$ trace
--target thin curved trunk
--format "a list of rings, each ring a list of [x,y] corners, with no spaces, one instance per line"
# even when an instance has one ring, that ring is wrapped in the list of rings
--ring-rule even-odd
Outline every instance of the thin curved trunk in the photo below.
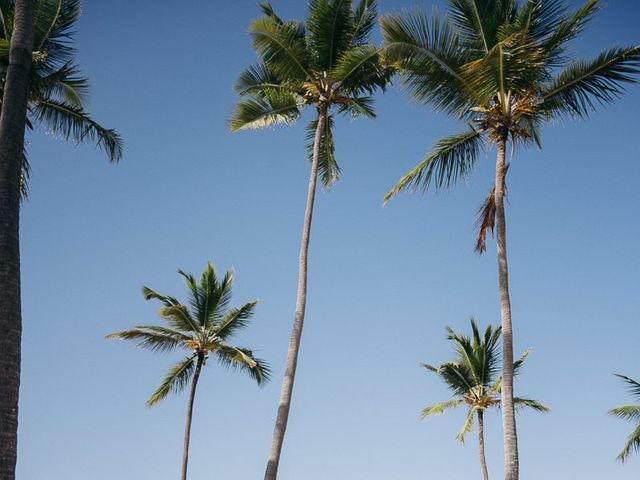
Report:
[[[204,359],[204,354],[198,354],[196,367],[192,381],[188,402],[186,419],[184,436],[183,453],[182,464],[181,479],[186,480],[187,478],[188,459],[193,408],[197,385]]]
[[[503,379],[501,398],[504,446],[505,480],[518,480],[519,472],[519,464],[515,412],[513,400],[513,340],[507,257],[506,228],[506,222],[504,205],[505,183],[505,178],[507,167],[505,161],[507,134],[503,132],[497,142],[495,193],[497,244],[498,276],[500,298],[503,347],[502,375]]]
[[[307,195],[299,257],[299,269],[295,315],[290,340],[276,420],[272,438],[272,442],[265,474],[265,480],[276,480],[281,452],[288,420],[296,371],[306,306],[307,284],[307,260],[319,163],[321,135],[326,121],[327,112],[326,108],[319,108],[318,113],[318,120],[315,134],[313,155]]]
[[[483,480],[489,480],[488,470],[486,462],[485,450],[484,435],[484,428],[483,415],[484,415],[482,410],[477,410],[478,424],[478,432],[479,452],[482,471],[483,476]]]
[[[20,193],[20,177],[29,86],[29,77],[32,53],[33,33],[34,0],[17,0],[15,7],[15,18],[0,117],[0,386],[0,479],[5,480],[14,480],[17,454],[18,404],[20,380],[22,323],[21,316],[20,254],[19,241]]]

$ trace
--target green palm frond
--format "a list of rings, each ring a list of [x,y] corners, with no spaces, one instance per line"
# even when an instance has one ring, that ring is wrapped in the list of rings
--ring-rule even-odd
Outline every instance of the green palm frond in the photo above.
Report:
[[[187,306],[181,304],[164,307],[159,311],[159,315],[168,322],[171,327],[186,333],[195,333],[200,331],[197,320],[192,317]]]
[[[298,99],[289,93],[284,91],[274,92],[263,90],[264,96],[263,98],[256,97],[243,100],[238,102],[229,122],[229,128],[233,131],[244,129],[257,129],[280,124],[288,125],[294,122],[299,117],[300,113],[299,109],[302,105]]]
[[[334,121],[332,116],[328,116],[321,134],[319,148],[319,163],[318,167],[320,178],[325,189],[330,189],[333,184],[339,179],[340,173],[340,168],[335,157],[335,146],[333,136]],[[314,118],[307,127],[306,140],[307,140],[306,149],[309,160],[313,160],[315,137],[318,121]]]
[[[424,160],[402,177],[399,181],[386,195],[384,199],[385,203],[400,192],[407,189],[415,190],[421,189],[424,193],[433,182],[436,189],[449,186],[466,177],[472,170],[483,146],[482,133],[474,129],[444,138],[437,142],[433,151]]]
[[[456,439],[462,443],[464,443],[466,435],[472,431],[474,423],[475,415],[477,408],[470,408],[464,423],[462,427],[456,436]]]
[[[549,407],[535,400],[526,398],[514,397],[513,402],[514,400],[514,406],[518,409],[531,409],[541,413],[547,413],[550,411]]]
[[[622,379],[628,388],[629,392],[632,396],[638,400],[640,400],[640,383],[629,377],[619,374],[615,374],[618,378]]]
[[[353,38],[353,14],[351,6],[351,0],[310,0],[306,25],[307,33],[306,40],[308,51],[312,53],[310,57],[311,67],[316,71],[331,71],[338,60],[349,47]]]
[[[635,422],[640,424],[640,405],[626,405],[611,409],[607,413],[614,416],[624,420]]]
[[[157,352],[169,352],[178,347],[184,346],[184,342],[191,338],[178,331],[154,326],[138,326],[134,329],[117,332],[108,335],[104,338],[131,341],[137,341],[136,345],[140,348],[147,349]]]
[[[605,51],[591,61],[575,61],[568,65],[555,79],[544,86],[540,92],[540,102],[538,108],[540,112],[551,118],[564,116],[587,117],[599,105],[611,103],[624,92],[623,83],[637,83],[636,75],[640,74],[640,46],[625,48],[616,48]]]
[[[347,114],[352,118],[362,117],[371,118],[376,118],[376,113],[373,104],[373,97],[368,96],[366,97],[352,97],[347,99],[344,104],[341,104],[338,109],[338,113],[343,114]]]
[[[30,110],[33,117],[44,125],[55,134],[59,135],[65,140],[72,140],[79,143],[90,141],[94,143],[106,153],[110,161],[117,162],[122,158],[123,141],[115,130],[103,127],[91,118],[86,111],[64,100],[55,100],[47,98],[35,98]]]
[[[171,296],[163,295],[157,292],[146,286],[143,286],[141,290],[145,300],[149,300],[153,299],[158,300],[166,307],[168,307],[180,305],[180,302],[176,298]]]
[[[238,308],[231,309],[215,328],[214,330],[216,337],[224,340],[230,337],[240,330],[248,326],[253,315],[258,301],[249,302]]]
[[[305,41],[304,30],[301,25],[291,22],[280,22],[271,15],[254,20],[250,25],[249,32],[253,39],[253,46],[269,69],[282,78],[294,79],[300,81],[306,81],[312,78],[308,68],[309,57]]]
[[[384,43],[383,47],[385,62],[397,67],[409,94],[417,101],[431,105],[435,110],[458,114],[466,110],[468,102],[465,96],[464,79],[460,73],[460,68],[470,60],[465,49],[460,45],[459,38],[452,26],[446,18],[442,20],[436,15],[429,21],[424,13],[415,10],[384,16],[380,21]]]
[[[220,364],[228,368],[235,369],[247,374],[252,378],[260,385],[269,381],[271,373],[270,367],[264,360],[254,357],[253,352],[248,349],[240,347],[234,347],[223,345],[215,350],[216,357]]]
[[[521,369],[524,362],[531,352],[531,349],[526,349],[519,358],[519,359],[514,362],[513,367],[514,376],[519,374],[520,369]]]
[[[381,61],[380,49],[372,45],[360,45],[351,48],[339,59],[331,73],[331,78],[336,83],[335,88],[351,96],[357,96],[365,94],[371,94],[378,89],[384,90],[391,78],[393,71],[392,69],[383,65]]]
[[[356,8],[354,12],[352,40],[352,45],[356,45],[366,43],[375,25],[377,18],[377,0],[361,0]]]
[[[627,438],[627,441],[623,449],[617,457],[620,462],[623,463],[628,459],[631,454],[635,454],[640,453],[640,426],[639,424]]]
[[[150,407],[156,404],[167,396],[172,393],[176,394],[181,392],[188,384],[194,374],[196,365],[195,360],[195,356],[190,356],[171,367],[163,379],[160,385],[153,393],[146,403]]]
[[[282,83],[278,77],[264,64],[257,64],[251,66],[240,74],[234,86],[236,92],[242,95],[254,95],[258,98],[263,98],[266,92],[284,90],[291,94],[290,87]]]
[[[460,406],[464,402],[458,399],[454,399],[435,404],[424,408],[421,412],[420,418],[424,419],[429,416],[438,415],[442,415],[447,410]]]
[[[516,2],[512,0],[449,0],[449,9],[451,17],[460,31],[465,44],[466,48],[480,54],[485,54],[496,44],[501,26],[511,23],[516,13]]]
[[[52,72],[47,72],[43,75],[35,75],[31,77],[30,88],[33,96],[54,99],[65,102],[77,108],[83,108],[89,93],[89,84],[88,80],[80,75],[80,71],[78,66],[71,63],[67,63],[58,69]]]

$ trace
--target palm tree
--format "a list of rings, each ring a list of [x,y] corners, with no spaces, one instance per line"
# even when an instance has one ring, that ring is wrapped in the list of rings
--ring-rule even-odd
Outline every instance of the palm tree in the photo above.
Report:
[[[81,12],[81,0],[36,0],[32,54],[32,65],[29,77],[30,86],[28,102],[27,129],[32,130],[36,124],[40,124],[60,138],[78,143],[91,142],[103,149],[110,161],[115,162],[120,161],[122,154],[122,141],[119,135],[112,129],[105,128],[93,119],[86,110],[86,103],[89,93],[89,80],[82,76],[79,68],[75,61],[76,50],[72,44],[74,35],[73,30]],[[9,62],[8,54],[12,39],[15,7],[13,0],[0,0],[0,78],[4,78]],[[22,195],[26,196],[27,182],[30,172],[29,162],[25,153],[23,161],[21,181]],[[0,109],[4,93],[3,82],[0,82]]]
[[[20,177],[28,96],[33,32],[34,0],[17,0],[15,10],[13,42],[9,51],[10,66],[5,73],[3,103],[0,115],[0,299],[0,382],[2,386],[0,397],[0,479],[14,480],[17,455],[18,406],[21,364],[21,335],[22,331],[19,239],[20,209]]]
[[[454,398],[422,409],[421,418],[436,415],[442,415],[446,410],[464,405],[467,409],[467,416],[462,428],[456,438],[463,443],[467,434],[473,429],[475,419],[477,418],[480,461],[484,480],[489,479],[485,453],[484,430],[484,414],[488,409],[501,406],[500,394],[503,380],[496,377],[499,371],[499,341],[501,334],[501,327],[494,328],[489,324],[481,336],[475,320],[471,319],[472,337],[457,333],[447,326],[447,339],[451,341],[456,355],[455,361],[444,363],[437,367],[426,364],[420,364],[425,368],[437,374],[454,394]],[[531,408],[540,412],[548,412],[549,408],[535,400],[515,397],[514,401],[515,407]],[[529,352],[525,352],[514,364],[512,369],[517,374]]]
[[[230,130],[255,129],[280,124],[290,124],[299,118],[303,107],[314,107],[315,115],[307,128],[308,149],[311,165],[299,258],[299,270],[295,314],[271,447],[265,475],[265,480],[275,480],[289,414],[306,305],[307,285],[307,259],[317,178],[319,174],[326,189],[338,179],[340,168],[336,162],[333,135],[335,113],[353,116],[375,117],[371,96],[378,88],[383,89],[391,77],[391,70],[380,63],[379,49],[369,42],[369,35],[375,24],[377,13],[376,0],[362,0],[354,10],[351,0],[310,0],[306,21],[283,21],[274,11],[269,2],[260,4],[264,16],[253,21],[249,30],[253,40],[253,46],[260,58],[260,62],[240,75],[235,88],[243,98],[238,104],[229,122]]]
[[[622,451],[618,456],[618,460],[624,463],[632,453],[640,453],[640,404],[636,405],[626,405],[612,409],[607,413],[631,422],[635,424],[635,428],[632,433],[628,436],[627,441]],[[615,374],[624,381],[628,388],[630,393],[635,400],[640,402],[640,383],[626,376]]]
[[[223,366],[237,369],[251,376],[260,386],[270,379],[270,367],[262,360],[254,357],[253,352],[246,348],[228,345],[228,341],[239,331],[248,326],[258,301],[247,302],[239,308],[230,308],[233,278],[233,273],[229,270],[220,281],[217,277],[214,268],[209,262],[198,283],[192,275],[178,271],[185,280],[189,293],[188,304],[180,303],[176,298],[159,294],[147,287],[142,288],[145,299],[157,299],[163,306],[158,313],[168,326],[146,325],[108,335],[106,338],[135,341],[139,347],[158,352],[168,352],[178,349],[188,352],[187,356],[170,368],[159,386],[147,401],[147,406],[153,406],[171,393],[180,393],[190,383],[184,438],[181,479],[186,480],[193,408],[197,384],[202,369],[211,355]]]
[[[427,104],[469,124],[465,130],[436,142],[433,152],[402,178],[385,196],[385,202],[401,191],[449,187],[470,174],[483,150],[496,149],[495,179],[478,217],[477,252],[485,251],[487,232],[497,229],[498,277],[503,338],[503,370],[502,407],[506,480],[517,480],[519,467],[515,415],[513,400],[513,338],[508,273],[505,208],[505,178],[513,159],[516,145],[540,144],[539,128],[546,122],[568,117],[586,117],[600,105],[612,102],[624,92],[623,84],[634,82],[634,75],[640,72],[640,46],[608,49],[589,61],[573,59],[568,51],[568,44],[579,35],[599,9],[599,0],[589,0],[571,14],[562,0],[449,0],[449,14],[441,18],[434,14],[431,23],[420,11],[408,11],[386,16],[381,21],[387,61],[398,67],[409,93],[417,102]],[[505,155],[510,144],[512,151],[508,160]]]

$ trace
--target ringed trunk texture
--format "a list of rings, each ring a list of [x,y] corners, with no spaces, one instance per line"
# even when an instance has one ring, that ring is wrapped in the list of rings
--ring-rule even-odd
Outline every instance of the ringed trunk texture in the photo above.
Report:
[[[479,451],[481,467],[482,468],[483,480],[489,480],[488,470],[486,462],[485,450],[484,435],[484,423],[483,419],[484,413],[481,409],[477,412],[478,422],[478,431]]]
[[[17,0],[15,7],[15,18],[0,117],[0,480],[14,480],[17,456],[18,403],[20,382],[22,325],[21,320],[20,256],[19,243],[20,191],[20,176],[29,87],[29,77],[32,53],[33,35],[34,0]]]
[[[294,383],[305,314],[307,290],[307,261],[315,195],[318,172],[321,136],[326,121],[327,113],[326,107],[320,107],[318,111],[318,120],[315,134],[313,154],[308,189],[299,257],[299,270],[295,313],[286,362],[283,382],[281,388],[280,398],[268,461],[264,480],[276,480],[283,443],[290,410]]]
[[[501,317],[503,348],[503,359],[502,372],[503,382],[501,395],[504,447],[505,480],[518,480],[519,472],[519,465],[516,424],[513,397],[513,339],[507,256],[506,223],[504,204],[506,166],[505,162],[507,135],[505,131],[500,136],[497,142],[495,193],[497,244],[498,276],[501,311]]]
[[[190,438],[193,408],[197,384],[204,361],[204,354],[198,354],[196,367],[192,381],[188,402],[186,419],[184,437],[182,462],[181,479],[186,480],[187,478],[188,459],[189,451]]]

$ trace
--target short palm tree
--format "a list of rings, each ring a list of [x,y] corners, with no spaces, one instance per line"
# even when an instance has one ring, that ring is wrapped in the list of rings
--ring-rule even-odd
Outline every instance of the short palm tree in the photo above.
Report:
[[[317,179],[319,174],[326,189],[338,179],[340,169],[336,161],[333,134],[335,114],[374,117],[372,94],[378,89],[384,88],[391,76],[391,70],[381,64],[378,48],[369,42],[369,35],[375,24],[377,13],[375,0],[362,0],[354,10],[351,0],[310,0],[307,17],[303,22],[282,20],[267,2],[260,5],[264,15],[251,23],[249,31],[261,62],[240,74],[236,88],[242,99],[237,105],[229,123],[230,130],[255,129],[280,124],[291,124],[299,118],[304,107],[313,107],[314,117],[307,126],[308,152],[311,164],[299,259],[299,272],[295,314],[276,422],[265,476],[265,480],[275,480],[289,414],[306,305],[307,285],[307,259]]]
[[[579,35],[599,9],[599,0],[588,0],[577,11],[570,13],[563,0],[448,0],[449,14],[441,17],[434,13],[432,22],[420,11],[408,11],[386,16],[381,21],[387,60],[399,69],[409,94],[418,102],[429,105],[466,123],[468,127],[460,133],[438,140],[432,153],[400,179],[385,197],[385,202],[401,191],[448,188],[470,174],[484,150],[496,149],[495,179],[478,217],[477,252],[485,251],[487,233],[497,229],[498,276],[503,338],[503,369],[502,408],[505,456],[505,480],[517,480],[519,467],[515,415],[513,400],[513,337],[508,275],[505,206],[505,179],[517,145],[540,144],[540,129],[544,123],[568,117],[586,117],[600,105],[610,103],[624,93],[623,84],[633,82],[640,71],[640,46],[608,49],[589,61],[573,59],[568,50],[569,43]],[[509,144],[512,154],[507,158]]]
[[[627,441],[622,451],[618,456],[619,461],[624,463],[632,453],[640,453],[640,404],[635,405],[627,405],[615,408],[607,412],[610,414],[633,423],[635,427],[631,434],[628,436]],[[626,376],[617,374],[617,376],[623,380],[627,386],[631,395],[636,401],[640,402],[640,383]]]
[[[249,375],[260,385],[269,380],[270,369],[264,361],[255,357],[250,349],[229,345],[228,341],[242,329],[248,326],[258,301],[247,302],[239,308],[230,308],[233,278],[233,273],[228,270],[221,280],[217,277],[213,266],[208,264],[198,283],[192,275],[179,271],[184,278],[189,292],[189,298],[186,305],[171,296],[162,295],[144,286],[143,294],[147,300],[156,298],[163,306],[158,314],[169,326],[142,325],[130,330],[110,334],[105,338],[135,341],[139,347],[158,352],[168,352],[178,349],[189,352],[186,357],[171,367],[159,386],[147,401],[148,406],[154,405],[171,393],[180,393],[190,383],[184,438],[181,480],[186,480],[191,426],[195,393],[201,371],[211,355],[223,366],[237,369]]]
[[[122,155],[122,140],[114,130],[103,127],[90,116],[86,109],[86,104],[89,92],[89,83],[87,78],[83,77],[75,60],[76,50],[73,45],[74,29],[81,12],[81,0],[36,0],[35,8],[34,33],[27,126],[31,131],[37,123],[64,140],[70,140],[78,143],[92,142],[105,151],[110,161],[118,161]],[[15,0],[0,0],[0,78],[4,79],[9,61],[9,50],[12,34],[15,5]],[[26,183],[30,170],[28,161],[25,154],[23,166],[22,185],[23,197],[26,193]],[[3,92],[3,82],[0,82],[0,109]]]
[[[477,418],[480,461],[484,480],[489,479],[485,453],[484,430],[484,414],[487,410],[501,405],[500,393],[503,379],[497,377],[499,370],[499,341],[502,327],[494,328],[488,325],[481,335],[476,322],[472,318],[471,323],[472,333],[471,337],[458,333],[447,327],[447,339],[451,341],[456,354],[455,361],[444,363],[437,367],[422,363],[423,367],[437,374],[454,394],[455,398],[429,406],[422,410],[421,418],[443,414],[446,410],[462,406],[467,406],[467,416],[462,428],[456,438],[463,443],[465,437],[473,428],[474,422]],[[547,412],[549,408],[535,400],[515,397],[514,404],[518,407],[531,408],[540,412]],[[527,350],[513,366],[516,375],[528,354]]]

